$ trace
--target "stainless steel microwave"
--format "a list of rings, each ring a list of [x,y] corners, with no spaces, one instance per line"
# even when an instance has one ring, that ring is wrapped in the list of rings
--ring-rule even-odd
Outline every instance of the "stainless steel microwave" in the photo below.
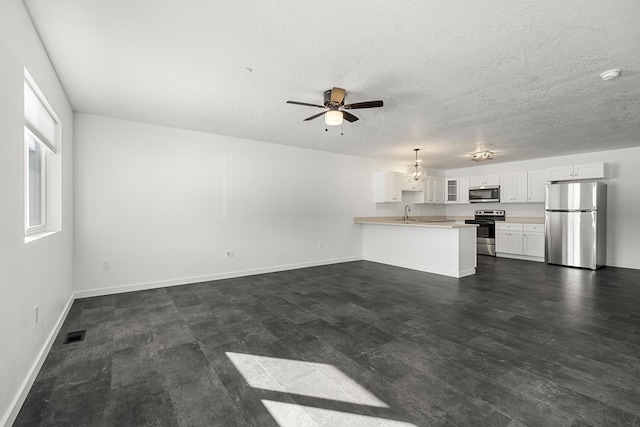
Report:
[[[479,203],[500,202],[500,186],[495,185],[493,186],[487,186],[473,187],[469,188],[469,203]]]

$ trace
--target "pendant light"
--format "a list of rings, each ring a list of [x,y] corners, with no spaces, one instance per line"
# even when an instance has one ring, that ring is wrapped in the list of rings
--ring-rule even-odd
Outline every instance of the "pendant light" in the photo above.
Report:
[[[426,169],[423,167],[418,165],[418,151],[421,149],[414,149],[415,153],[415,165],[410,167],[407,172],[406,178],[410,182],[424,182],[426,179],[426,174],[427,176]]]

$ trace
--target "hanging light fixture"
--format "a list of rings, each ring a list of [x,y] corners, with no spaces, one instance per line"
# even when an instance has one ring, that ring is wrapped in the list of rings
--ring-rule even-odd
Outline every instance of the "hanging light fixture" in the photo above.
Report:
[[[479,151],[472,153],[470,153],[470,160],[478,162],[479,161],[489,160],[493,160],[493,155],[494,153],[485,149],[486,150]]]
[[[415,165],[410,167],[407,172],[406,177],[409,182],[424,182],[426,178],[427,173],[424,167],[418,165],[418,151],[421,149],[414,149],[416,158],[415,159]]]
[[[325,124],[328,126],[337,126],[342,124],[343,122],[343,115],[341,111],[335,110],[331,110],[327,112],[326,112],[324,116],[325,118]]]

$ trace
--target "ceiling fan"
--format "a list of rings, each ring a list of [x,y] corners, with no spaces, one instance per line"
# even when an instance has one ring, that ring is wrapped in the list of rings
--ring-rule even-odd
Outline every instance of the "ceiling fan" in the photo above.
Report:
[[[358,121],[358,117],[345,110],[372,108],[383,107],[383,100],[361,102],[349,104],[344,104],[346,92],[343,88],[334,87],[324,92],[324,105],[313,104],[294,101],[287,101],[287,103],[314,107],[325,109],[324,111],[304,119],[304,121],[309,121],[324,115],[325,117],[325,124],[331,126],[343,124],[343,119],[352,122]]]

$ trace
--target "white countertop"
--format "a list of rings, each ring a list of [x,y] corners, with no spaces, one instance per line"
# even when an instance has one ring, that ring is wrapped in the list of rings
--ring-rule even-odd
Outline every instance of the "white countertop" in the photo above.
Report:
[[[401,217],[395,216],[382,216],[378,217],[354,217],[354,223],[367,224],[396,225],[430,227],[441,227],[450,228],[470,226],[475,228],[476,224],[464,224],[464,219],[473,219],[473,217],[449,216],[416,216],[410,217],[408,222],[403,222]],[[511,223],[538,224],[544,224],[545,217],[507,217],[504,222]]]
[[[407,221],[385,217],[356,217],[353,222],[360,224],[369,224],[393,226],[412,227],[446,228],[460,228],[477,227],[477,224],[466,224],[462,221],[448,220],[443,219],[437,220],[410,219]]]

